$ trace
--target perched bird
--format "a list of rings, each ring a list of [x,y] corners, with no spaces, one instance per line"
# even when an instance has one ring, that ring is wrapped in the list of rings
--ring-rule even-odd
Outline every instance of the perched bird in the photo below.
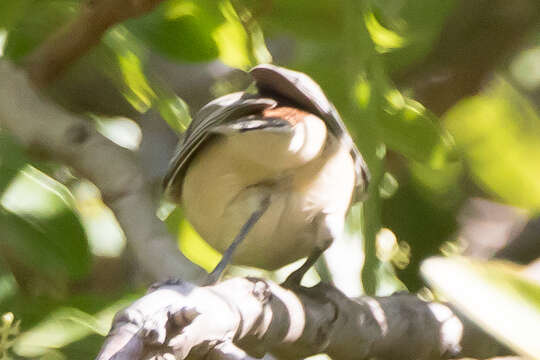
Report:
[[[273,270],[307,256],[306,262],[289,276],[286,283],[299,283],[305,273],[333,241],[342,234],[346,215],[355,194],[361,198],[365,195],[369,179],[369,171],[336,110],[316,83],[305,74],[269,64],[255,66],[250,72],[257,89],[256,93],[241,92],[229,94],[212,101],[200,110],[184,135],[164,181],[166,197],[182,205],[186,217],[197,231],[211,246],[224,253],[222,260],[210,275],[208,283],[216,282],[228,262]]]

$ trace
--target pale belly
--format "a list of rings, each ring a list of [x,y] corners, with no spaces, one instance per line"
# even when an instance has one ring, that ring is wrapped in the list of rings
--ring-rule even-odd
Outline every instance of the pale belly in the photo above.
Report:
[[[278,166],[268,167],[238,158],[238,154],[228,150],[227,138],[218,138],[205,147],[190,166],[184,181],[182,203],[187,218],[205,241],[222,253],[226,250],[242,226],[259,206],[265,195],[270,197],[269,207],[236,250],[232,262],[236,264],[254,266],[271,270],[278,268],[308,255],[316,247],[321,247],[341,234],[346,214],[350,204],[355,179],[353,162],[350,155],[335,139],[331,138],[318,157],[295,169],[280,170]]]

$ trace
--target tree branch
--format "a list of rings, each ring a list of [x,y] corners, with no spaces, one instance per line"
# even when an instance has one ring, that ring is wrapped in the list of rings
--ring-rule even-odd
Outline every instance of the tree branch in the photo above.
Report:
[[[114,212],[138,261],[145,273],[154,279],[161,279],[173,276],[181,276],[185,279],[197,282],[202,280],[204,272],[180,254],[175,243],[155,214],[156,205],[153,200],[151,191],[134,154],[116,145],[98,133],[83,119],[68,113],[39,97],[23,72],[4,61],[0,66],[0,126],[8,130],[32,150],[53,159],[63,161],[81,175],[93,181],[100,190],[104,201]],[[78,17],[48,39],[24,60],[29,78],[36,87],[45,87],[54,80],[76,60],[97,44],[108,28],[129,18],[139,16],[153,9],[161,0],[89,0],[82,5]]]
[[[474,1],[460,1],[456,11],[449,17],[438,42],[432,52],[420,63],[393,77],[400,86],[410,87],[414,90],[415,98],[437,115],[441,115],[461,99],[476,94],[496,69],[517,48],[522,45],[528,33],[540,22],[540,3],[535,0],[517,0],[510,2],[503,0],[478,0]]]
[[[88,121],[67,112],[39,96],[31,84],[24,71],[7,62],[0,62],[0,128],[4,128],[17,137],[21,143],[32,151],[48,158],[59,160],[72,167],[79,174],[94,182],[101,191],[104,201],[114,212],[128,239],[137,259],[147,274],[156,280],[178,275],[195,282],[202,280],[204,272],[182,256],[176,247],[174,239],[169,235],[164,225],[155,215],[156,206],[152,198],[151,189],[146,185],[143,174],[133,153],[116,145],[98,133]]]
[[[297,359],[320,353],[326,353],[334,359],[367,359],[375,357],[381,359],[437,359],[459,355],[462,340],[473,337],[490,345],[479,352],[466,354],[480,357],[491,356],[499,346],[464,322],[446,305],[421,301],[415,295],[399,294],[381,298],[372,297],[348,298],[336,288],[322,283],[312,288],[300,287],[292,291],[267,280],[251,278],[236,278],[208,287],[197,287],[186,282],[167,283],[154,288],[145,296],[118,314],[97,360],[158,359],[208,358],[215,359],[245,359],[271,353],[279,358]]]
[[[62,28],[42,44],[30,55],[25,59],[27,70],[32,81],[39,87],[44,87],[55,79],[71,64],[99,42],[103,34],[112,26],[125,20],[145,14],[163,0],[89,0],[82,4],[79,14],[75,20]]]

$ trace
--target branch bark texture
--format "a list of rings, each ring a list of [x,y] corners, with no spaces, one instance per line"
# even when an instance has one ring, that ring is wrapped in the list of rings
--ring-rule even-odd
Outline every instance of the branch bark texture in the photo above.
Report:
[[[322,283],[312,288],[287,289],[267,280],[252,278],[236,278],[208,287],[199,287],[183,282],[169,282],[153,288],[148,294],[118,314],[97,360],[210,358],[215,359],[246,359],[270,353],[278,358],[297,359],[320,353],[326,353],[334,359],[438,359],[461,355],[461,343],[466,336],[471,341],[468,326],[446,305],[422,301],[413,295],[401,293],[382,298],[370,297],[348,298],[336,288]],[[486,352],[467,354],[480,357],[491,355]],[[498,347],[491,341],[492,347],[482,348],[492,350]],[[477,331],[476,336],[486,337]]]
[[[136,157],[133,153],[115,144],[97,132],[88,121],[67,112],[40,96],[28,79],[26,72],[7,62],[0,62],[0,128],[6,129],[31,151],[45,157],[61,161],[74,169],[79,174],[94,182],[101,191],[104,201],[114,212],[127,237],[139,263],[148,275],[155,279],[163,279],[174,275],[197,282],[202,279],[204,272],[189,261],[176,248],[174,239],[168,233],[164,225],[155,215],[156,206],[152,198],[151,189],[147,186]]]
[[[47,157],[61,161],[70,166],[79,174],[93,181],[100,190],[104,201],[113,211],[123,229],[137,260],[147,275],[154,279],[161,279],[178,275],[195,282],[202,280],[205,272],[181,255],[164,225],[155,215],[156,205],[137,158],[134,154],[116,145],[101,135],[85,120],[66,112],[40,96],[34,87],[45,87],[60,76],[71,64],[99,42],[103,34],[112,26],[125,20],[145,14],[154,8],[162,0],[88,0],[82,4],[78,16],[43,43],[25,59],[26,73],[5,62],[0,63],[0,127],[8,130],[31,150]]]

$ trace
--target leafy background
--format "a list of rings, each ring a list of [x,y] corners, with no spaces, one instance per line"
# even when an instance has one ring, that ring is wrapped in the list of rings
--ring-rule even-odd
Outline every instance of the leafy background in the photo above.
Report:
[[[90,53],[81,59],[47,91],[60,104],[87,117],[103,135],[139,154],[148,177],[158,186],[177,137],[189,124],[190,114],[212,98],[247,86],[246,77],[234,69],[246,70],[255,64],[273,61],[312,75],[343,115],[374,176],[367,203],[351,208],[346,237],[334,246],[307,282],[330,278],[351,296],[363,292],[382,295],[405,289],[431,297],[420,276],[420,262],[433,255],[491,257],[503,242],[516,237],[526,222],[533,223],[540,208],[540,126],[538,115],[540,96],[540,25],[537,20],[515,39],[507,32],[500,42],[516,40],[517,45],[495,64],[489,62],[498,52],[475,54],[497,40],[497,31],[491,32],[493,39],[474,37],[506,17],[526,16],[509,6],[494,20],[481,11],[486,1],[470,5],[456,0],[273,1],[257,0],[167,0],[146,16],[113,27]],[[59,163],[47,162],[26,153],[9,133],[0,130],[0,314],[4,314],[0,338],[0,359],[11,356],[48,359],[89,358],[96,354],[115,312],[143,293],[145,284],[125,247],[126,240],[111,211],[101,201],[98,188]],[[450,258],[426,261],[421,271],[438,294],[454,302],[483,327],[520,353],[540,357],[540,351],[530,335],[539,333],[540,315],[540,287],[515,265]],[[18,63],[55,30],[75,16],[81,3],[74,0],[1,0],[0,5],[0,56]],[[183,217],[181,210],[164,203],[156,213],[178,237],[179,248],[193,261],[210,270],[219,260],[219,254],[202,241]],[[462,83],[483,77],[479,92],[454,88],[434,93],[439,102],[423,89],[459,74],[459,69],[468,69]],[[496,316],[499,308],[512,309],[512,318],[524,321],[504,332],[507,323]],[[254,273],[254,269],[232,268],[231,275]],[[266,276],[282,279],[290,268]],[[478,309],[484,299],[495,306]],[[415,79],[415,68],[427,76]],[[457,45],[441,49],[440,44]],[[437,62],[435,70],[426,65]]]

